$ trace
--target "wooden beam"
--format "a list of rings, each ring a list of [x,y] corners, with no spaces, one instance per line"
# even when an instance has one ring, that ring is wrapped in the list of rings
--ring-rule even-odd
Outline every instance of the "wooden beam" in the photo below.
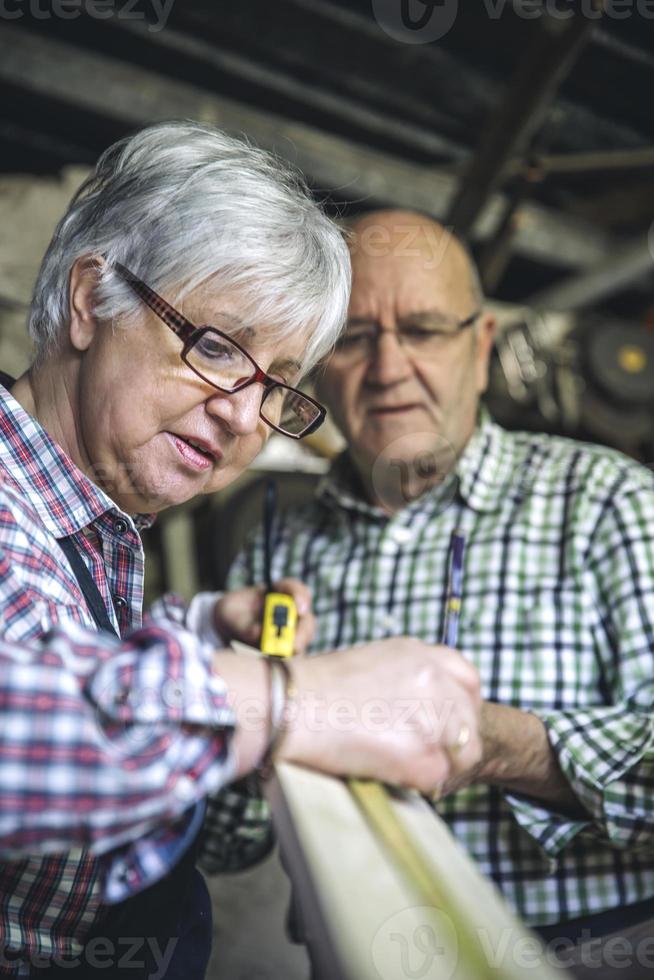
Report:
[[[389,116],[389,129],[397,119],[410,122],[466,147],[468,131],[475,129],[480,112],[491,107],[497,91],[497,84],[468,65],[464,71],[457,57],[443,48],[430,45],[401,45],[383,31],[372,15],[322,0],[250,0],[246,5],[236,0],[226,0],[221,5],[220,17],[216,17],[214,3],[196,1],[191,4],[177,5],[170,25],[182,25],[184,30],[205,38],[209,43],[247,52],[262,62],[282,66],[296,78],[312,78],[324,90],[342,93],[360,105],[375,106]]]
[[[195,0],[191,3],[176,5],[169,24],[198,35],[211,43],[246,52],[265,63],[284,65],[295,77],[312,77],[324,89],[344,93],[363,104],[380,108],[389,115],[389,128],[399,119],[419,125],[468,147],[478,132],[481,119],[498,104],[505,86],[498,78],[491,51],[480,57],[463,56],[445,44],[401,44],[386,33],[375,19],[370,2],[347,5],[319,0],[252,0],[222,0],[219,18],[215,14],[215,0]],[[556,137],[561,149],[571,150],[640,144],[639,134],[623,122],[619,111],[610,118],[593,110],[584,102],[559,94],[556,105]],[[485,37],[490,15],[481,5],[460,3],[456,23],[469,21],[467,30]]]
[[[136,37],[176,58],[182,56],[193,60],[196,66],[224,73],[238,82],[256,86],[279,97],[304,107],[313,114],[336,118],[342,123],[355,127],[361,135],[361,141],[366,142],[372,137],[424,156],[462,159],[464,147],[410,121],[391,118],[388,114],[331,91],[325,87],[276,68],[270,67],[218,44],[167,27],[165,31],[151,33],[144,22],[117,20],[111,25],[115,30]]]
[[[549,16],[543,17],[539,23],[532,43],[525,51],[501,103],[491,114],[448,211],[447,222],[464,235],[469,233],[490,195],[504,180],[506,167],[512,155],[524,153],[542,125],[562,82],[576,61],[594,26],[594,21],[579,15],[565,21]]]
[[[654,147],[642,147],[580,153],[554,154],[537,154],[533,160],[528,162],[518,159],[512,160],[507,169],[507,175],[529,174],[533,173],[539,180],[550,175],[584,174],[594,172],[606,172],[616,170],[647,168],[654,168]]]
[[[260,145],[276,152],[298,166],[319,190],[328,190],[337,199],[420,210],[438,217],[445,213],[457,181],[435,168],[411,163],[238,102],[141,68],[30,33],[12,24],[5,24],[0,35],[0,81],[46,99],[118,124],[127,132],[158,120],[191,117],[222,128],[231,133],[248,135]],[[598,228],[532,203],[521,211],[520,227],[514,241],[516,251],[540,261],[576,268],[591,266],[612,253],[613,241]],[[497,195],[489,201],[473,231],[473,238],[486,239],[493,231],[503,209],[503,197]]]
[[[653,242],[645,236],[624,246],[598,265],[572,277],[567,278],[530,297],[529,305],[538,309],[558,311],[570,311],[596,305],[604,299],[622,290],[637,280],[646,276],[654,271],[654,257]]]

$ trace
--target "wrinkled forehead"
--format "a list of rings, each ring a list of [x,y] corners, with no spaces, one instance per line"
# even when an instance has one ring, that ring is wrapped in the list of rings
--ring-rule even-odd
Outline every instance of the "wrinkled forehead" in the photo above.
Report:
[[[307,368],[304,355],[311,330],[311,324],[299,326],[285,317],[283,311],[276,310],[274,304],[251,300],[246,289],[221,289],[217,284],[203,284],[195,289],[179,296],[177,300],[179,311],[196,326],[212,326],[231,336],[256,359],[282,364],[299,377]]]

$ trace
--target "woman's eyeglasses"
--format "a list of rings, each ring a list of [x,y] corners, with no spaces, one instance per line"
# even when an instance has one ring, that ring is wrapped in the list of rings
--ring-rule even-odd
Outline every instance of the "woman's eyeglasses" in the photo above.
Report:
[[[116,262],[111,266],[140,298],[182,341],[181,359],[203,380],[221,392],[233,394],[256,382],[265,387],[259,416],[273,429],[292,438],[299,439],[315,431],[325,419],[326,409],[312,398],[298,390],[274,379],[261,369],[246,350],[224,332],[213,326],[197,326],[176,310],[153,290],[121,264]]]

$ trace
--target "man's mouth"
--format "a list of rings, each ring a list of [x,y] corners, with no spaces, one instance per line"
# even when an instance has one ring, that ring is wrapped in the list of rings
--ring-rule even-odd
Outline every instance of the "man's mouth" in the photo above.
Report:
[[[407,411],[418,409],[421,407],[418,403],[408,403],[400,405],[381,405],[373,406],[368,410],[369,414],[375,415],[396,414],[400,414]]]

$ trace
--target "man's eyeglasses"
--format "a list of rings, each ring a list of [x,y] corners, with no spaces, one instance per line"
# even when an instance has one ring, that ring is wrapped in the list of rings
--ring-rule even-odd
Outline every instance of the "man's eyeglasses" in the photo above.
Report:
[[[120,263],[114,263],[112,267],[153,312],[179,337],[183,344],[181,359],[203,380],[218,390],[231,395],[255,383],[263,384],[264,392],[260,409],[260,417],[275,430],[292,438],[299,439],[316,430],[324,422],[326,409],[316,401],[300,391],[272,378],[261,369],[247,351],[225,333],[213,326],[196,326]]]
[[[402,346],[419,356],[437,355],[447,341],[475,323],[482,312],[478,310],[463,320],[448,316],[433,313],[415,314],[398,322],[395,329],[389,332],[395,333]],[[358,318],[351,320],[336,344],[336,353],[355,358],[367,357],[374,354],[380,335],[387,331],[376,322]]]

